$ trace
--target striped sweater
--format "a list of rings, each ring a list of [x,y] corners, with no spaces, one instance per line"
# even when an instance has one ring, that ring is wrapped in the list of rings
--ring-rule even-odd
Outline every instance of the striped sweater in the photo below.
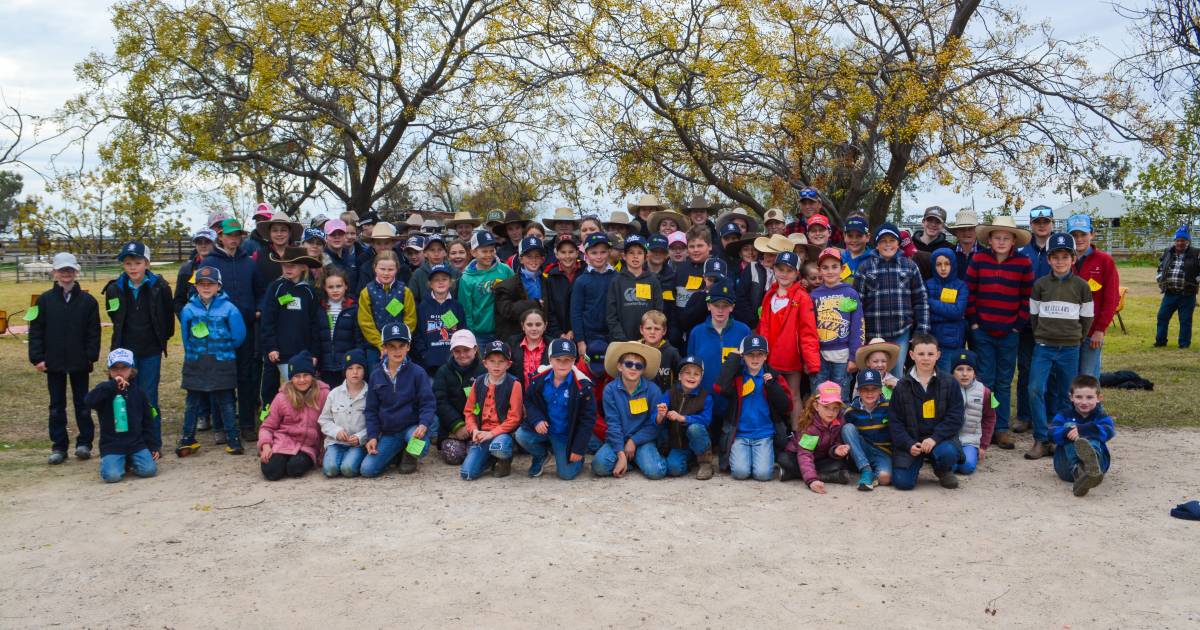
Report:
[[[998,337],[1023,328],[1029,320],[1029,300],[1034,280],[1031,259],[1017,252],[1000,263],[989,249],[976,253],[969,264],[967,275],[968,295],[967,320],[989,334]]]
[[[886,453],[891,453],[892,449],[891,433],[888,427],[889,403],[886,398],[881,398],[873,411],[866,411],[859,398],[856,397],[845,411],[843,417],[845,422],[856,427],[863,441],[870,443]]]
[[[1058,277],[1052,273],[1039,279],[1034,285],[1029,304],[1033,334],[1037,342],[1055,346],[1076,346],[1088,335],[1094,316],[1094,306],[1091,291],[1087,283],[1075,274],[1068,272],[1064,277]]]

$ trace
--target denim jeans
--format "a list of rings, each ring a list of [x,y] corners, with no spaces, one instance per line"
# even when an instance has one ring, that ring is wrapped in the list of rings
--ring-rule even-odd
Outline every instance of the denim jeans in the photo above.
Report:
[[[66,452],[69,446],[69,436],[66,408],[67,402],[66,391],[69,379],[75,419],[78,430],[76,446],[92,446],[95,436],[95,427],[90,411],[83,402],[89,386],[89,373],[85,371],[69,372],[47,372],[47,382],[49,393],[49,417],[48,422],[49,434],[52,444],[52,450]]]
[[[892,338],[885,338],[885,340],[898,346],[899,352],[897,361],[891,372],[897,379],[902,379],[904,374],[904,366],[907,359],[910,341],[912,334],[912,329],[910,326],[902,333]]]
[[[1090,336],[1079,345],[1079,355],[1078,374],[1087,374],[1098,378],[1102,370],[1102,359],[1103,341],[1098,348],[1092,349]]]
[[[1076,466],[1082,466],[1076,451],[1075,442],[1069,442],[1056,448],[1053,457],[1053,464],[1055,472],[1063,481],[1074,482],[1073,472]],[[1098,440],[1088,440],[1096,451],[1102,473],[1107,472],[1111,463],[1103,448],[1103,443]]]
[[[863,440],[857,426],[847,423],[843,427],[841,433],[843,442],[850,447],[850,457],[856,468],[860,471],[867,467],[871,467],[876,475],[883,474],[891,475],[892,469],[891,455],[885,452],[874,444]]]
[[[638,469],[649,479],[655,480],[664,478],[667,473],[667,466],[666,461],[659,452],[655,442],[648,442],[636,447],[634,461]],[[618,459],[618,455],[609,444],[605,443],[596,453],[592,461],[592,468],[594,475],[602,477],[612,476],[613,470]]]
[[[774,454],[773,437],[755,439],[738,437],[733,442],[730,450],[729,459],[730,472],[733,478],[741,480],[747,479],[752,476],[758,481],[768,481],[773,478],[775,458]]]
[[[1068,403],[1069,384],[1076,374],[1079,364],[1079,346],[1054,346],[1038,343],[1035,346],[1031,363],[1029,382],[1029,392],[1032,417],[1032,428],[1035,441],[1044,442],[1048,440],[1048,413],[1052,410],[1056,413]]]
[[[1011,331],[1000,337],[993,336],[981,329],[971,331],[971,336],[978,358],[977,378],[992,390],[999,404],[996,410],[996,419],[995,432],[1009,432],[1009,425],[1011,401],[1011,390],[1019,346],[1019,333]]]
[[[980,448],[969,445],[963,445],[963,461],[956,465],[955,470],[958,474],[971,475],[976,471],[978,463]]]
[[[958,347],[943,346],[939,345],[939,351],[940,355],[935,367],[941,371],[947,373],[951,373],[951,366],[955,355],[963,349]]]
[[[673,477],[679,477],[687,474],[689,466],[689,460],[692,455],[699,456],[708,452],[711,447],[711,440],[706,427],[694,423],[688,425],[686,429],[686,437],[689,448],[677,448],[669,450],[666,459],[667,475]],[[659,445],[662,449],[669,445],[668,434],[665,430],[659,433]]]
[[[1163,295],[1157,317],[1156,344],[1164,346],[1167,342],[1168,332],[1171,319],[1175,312],[1178,312],[1179,325],[1178,344],[1179,348],[1186,348],[1190,346],[1193,314],[1196,306],[1197,296],[1174,293],[1167,293]]]
[[[815,377],[816,385],[826,381],[832,381],[839,384],[842,389],[842,397],[843,401],[848,401],[851,388],[848,376],[848,363],[836,363],[828,361],[822,358],[820,362],[820,369]]]
[[[137,372],[134,383],[144,394],[153,409],[152,420],[156,435],[161,439],[161,415],[159,407],[158,392],[160,379],[162,354],[135,357]]]
[[[581,471],[584,463],[582,458],[575,462],[571,462],[568,440],[565,436],[555,436],[549,433],[543,435],[522,426],[517,429],[514,436],[515,441],[530,454],[536,460],[544,459],[548,455],[547,446],[553,453],[556,465],[556,473],[559,479],[570,480],[576,478]]]
[[[479,478],[485,470],[494,464],[496,460],[511,460],[513,452],[513,437],[508,434],[495,435],[492,439],[477,443],[472,443],[460,468],[460,477],[465,480],[473,480]]]
[[[237,403],[238,425],[244,429],[252,429],[256,427],[258,418],[261,359],[257,356],[256,343],[256,327],[251,316],[246,326],[246,338],[242,345],[237,348],[236,353],[237,377]],[[247,315],[242,312],[243,318]]]
[[[383,434],[378,440],[376,447],[376,454],[368,454],[364,457],[360,469],[360,474],[364,477],[376,477],[382,474],[389,463],[404,451],[416,430],[419,424],[410,427],[402,433],[395,433]],[[423,458],[429,450],[429,442],[427,433],[423,448],[417,458]]]
[[[340,475],[348,478],[357,476],[366,454],[365,448],[361,446],[352,446],[334,443],[326,447],[323,459],[323,472],[326,477],[332,478]]]
[[[907,466],[894,465],[893,484],[897,490],[910,490],[915,488],[920,470],[927,459],[932,463],[935,473],[942,474],[951,471],[958,463],[959,451],[951,440],[936,444],[931,454],[923,454],[914,458],[911,464]]]
[[[182,434],[184,438],[195,438],[197,419],[208,414],[213,410],[213,421],[214,431],[219,426],[223,428],[226,434],[227,444],[231,447],[235,447],[240,444],[240,440],[234,402],[234,390],[223,390],[214,392],[187,391],[185,402],[185,413]]]
[[[1017,409],[1015,418],[1026,421],[1032,421],[1029,392],[1029,375],[1035,342],[1031,326],[1026,326],[1019,334],[1018,358],[1017,363]]]
[[[129,455],[121,454],[106,454],[101,457],[100,466],[100,476],[105,482],[112,483],[121,481],[126,471],[126,459],[130,460],[133,473],[139,477],[154,477],[157,472],[157,465],[148,449],[144,448]]]

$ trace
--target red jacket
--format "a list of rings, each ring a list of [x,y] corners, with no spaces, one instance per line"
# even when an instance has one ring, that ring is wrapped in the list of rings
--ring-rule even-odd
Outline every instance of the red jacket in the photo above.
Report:
[[[783,372],[802,372],[815,375],[820,369],[819,339],[817,334],[814,308],[810,295],[797,281],[787,291],[789,304],[777,312],[773,311],[771,303],[778,289],[778,283],[772,284],[763,299],[758,333],[767,338],[770,349],[768,363],[772,369]]]
[[[1119,275],[1114,261],[1110,255],[1091,246],[1087,254],[1077,260],[1075,264],[1075,273],[1089,284],[1092,289],[1093,306],[1095,313],[1092,325],[1088,333],[1089,336],[1097,331],[1105,332],[1114,318],[1119,301]]]

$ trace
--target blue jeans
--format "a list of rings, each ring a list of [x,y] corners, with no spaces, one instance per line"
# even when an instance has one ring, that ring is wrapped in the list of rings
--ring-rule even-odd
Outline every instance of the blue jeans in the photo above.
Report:
[[[848,376],[848,363],[836,363],[828,361],[822,358],[820,362],[820,367],[815,379],[815,384],[819,384],[826,381],[832,381],[839,384],[842,389],[842,397],[844,401],[848,401],[851,388]]]
[[[473,480],[479,478],[485,470],[495,463],[495,460],[511,460],[513,451],[513,440],[511,435],[507,434],[495,435],[492,439],[477,443],[472,443],[460,468],[460,477],[465,480]]]
[[[1099,347],[1092,350],[1090,336],[1079,345],[1079,355],[1078,374],[1087,374],[1099,378],[1102,368],[1102,359],[1103,341]]]
[[[1000,405],[996,409],[996,419],[995,432],[1009,432],[1009,425],[1011,401],[1011,389],[1019,346],[1019,333],[1011,331],[1000,337],[993,336],[981,329],[971,331],[972,344],[978,357],[977,378],[992,391]]]
[[[364,457],[360,469],[360,474],[364,477],[376,477],[382,474],[389,463],[405,450],[414,433],[419,425],[413,425],[401,433],[383,434],[378,440],[376,447],[376,454],[368,454]],[[428,453],[430,440],[426,439],[424,446],[418,458],[422,458]]]
[[[708,452],[711,447],[711,440],[706,427],[695,423],[687,425],[686,436],[689,448],[680,448],[670,449],[666,457],[667,475],[673,477],[679,477],[687,474],[689,466],[689,459],[691,455],[699,456]],[[666,430],[659,432],[659,447],[666,448],[669,442],[668,434]]]
[[[1035,342],[1031,327],[1027,326],[1019,334],[1019,341],[1017,367],[1017,405],[1016,418],[1025,421],[1032,421],[1029,396],[1029,375]]]
[[[213,416],[214,427],[222,426],[226,434],[227,443],[231,448],[240,445],[240,439],[235,411],[234,390],[226,390],[207,392],[190,390],[186,393],[184,422],[181,435],[186,439],[194,439],[198,418],[208,415],[210,411],[214,411]]]
[[[1044,442],[1048,440],[1048,411],[1061,409],[1068,403],[1069,385],[1076,374],[1079,364],[1079,346],[1053,346],[1037,343],[1034,349],[1031,363],[1029,381],[1029,392],[1032,417],[1032,428],[1035,441]]]
[[[979,448],[971,445],[963,445],[963,461],[958,464],[955,468],[956,473],[967,475],[973,474],[977,469],[979,454]]]
[[[893,485],[899,490],[910,490],[914,488],[921,468],[927,459],[932,463],[935,473],[942,474],[952,471],[958,463],[959,451],[951,440],[936,444],[931,454],[925,454],[912,458],[912,463],[907,466],[894,465]]]
[[[527,451],[536,461],[547,457],[547,446],[552,450],[556,465],[556,473],[559,479],[570,480],[576,478],[581,471],[584,463],[582,458],[576,462],[570,462],[570,454],[568,442],[566,436],[555,436],[549,433],[543,435],[522,426],[517,429],[514,437],[516,442]]]
[[[340,475],[350,478],[358,475],[366,453],[365,447],[360,446],[356,447],[342,444],[330,444],[326,449],[323,460],[323,472],[326,477],[332,478]]]
[[[874,444],[863,440],[857,426],[848,423],[843,425],[841,433],[843,442],[850,447],[850,457],[856,468],[860,471],[867,467],[871,467],[876,475],[883,474],[892,475],[892,464],[891,455],[885,452]]]
[[[1074,442],[1070,442],[1056,447],[1053,457],[1053,464],[1055,472],[1063,481],[1074,482],[1073,472],[1076,466],[1081,466],[1080,460],[1077,455]],[[1102,472],[1107,472],[1111,462],[1103,447],[1103,443],[1097,440],[1088,440],[1096,451]]]
[[[114,483],[122,480],[126,471],[126,462],[127,456],[132,464],[132,470],[136,476],[145,478],[155,476],[157,472],[157,465],[148,449],[144,448],[130,455],[120,454],[106,454],[101,457],[100,466],[100,476],[105,482]]]
[[[941,371],[949,374],[951,371],[951,366],[955,355],[963,349],[958,347],[943,346],[939,345],[939,351],[940,355],[935,367]]]
[[[775,458],[774,454],[773,437],[755,439],[738,437],[734,439],[730,450],[729,459],[730,473],[736,479],[743,480],[752,477],[760,481],[768,481],[773,478]]]
[[[907,359],[910,341],[912,334],[912,329],[910,326],[901,334],[891,338],[885,338],[885,341],[895,344],[899,347],[899,353],[897,361],[891,372],[897,379],[902,379],[904,374],[904,366]]]
[[[659,452],[655,442],[648,442],[636,447],[634,462],[639,470],[649,479],[655,480],[664,478],[667,473],[667,466],[666,461]],[[618,458],[617,452],[606,442],[596,453],[592,461],[592,468],[594,475],[602,477],[611,476]]]
[[[1166,345],[1170,322],[1174,313],[1178,312],[1179,325],[1178,344],[1179,348],[1189,348],[1192,329],[1192,318],[1196,306],[1197,296],[1172,293],[1167,293],[1163,295],[1157,317],[1156,345]]]
[[[161,439],[161,415],[159,411],[158,391],[160,379],[162,354],[135,357],[137,373],[134,382],[146,397],[152,408],[153,424],[156,434]]]

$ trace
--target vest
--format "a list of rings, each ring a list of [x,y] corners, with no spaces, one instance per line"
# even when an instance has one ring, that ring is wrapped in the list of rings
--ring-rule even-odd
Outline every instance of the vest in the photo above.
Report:
[[[694,415],[703,411],[709,393],[701,391],[694,395],[687,395],[683,393],[681,386],[672,386],[669,391],[669,410],[675,411],[685,416]],[[686,423],[666,421],[668,432],[668,442],[670,450],[689,448],[686,432],[687,428]]]
[[[517,381],[515,377],[506,373],[504,381],[495,387],[494,400],[497,413],[497,423],[503,423],[509,408],[510,398],[514,385]],[[477,377],[473,385],[478,413],[480,430],[483,430],[483,421],[482,416],[483,402],[486,398],[488,386],[488,379],[489,375],[485,372]]]
[[[960,432],[960,442],[964,445],[979,446],[982,437],[981,418],[984,404],[990,404],[990,400],[985,400],[986,387],[977,379],[970,387],[962,390],[964,401],[964,423]]]
[[[385,291],[376,281],[372,281],[366,286],[371,302],[372,316],[377,330],[383,330],[385,326],[395,323],[403,323],[405,313],[401,310],[394,316],[387,311],[387,305],[395,298],[400,304],[404,303],[405,284],[398,279],[391,284],[390,289]]]

